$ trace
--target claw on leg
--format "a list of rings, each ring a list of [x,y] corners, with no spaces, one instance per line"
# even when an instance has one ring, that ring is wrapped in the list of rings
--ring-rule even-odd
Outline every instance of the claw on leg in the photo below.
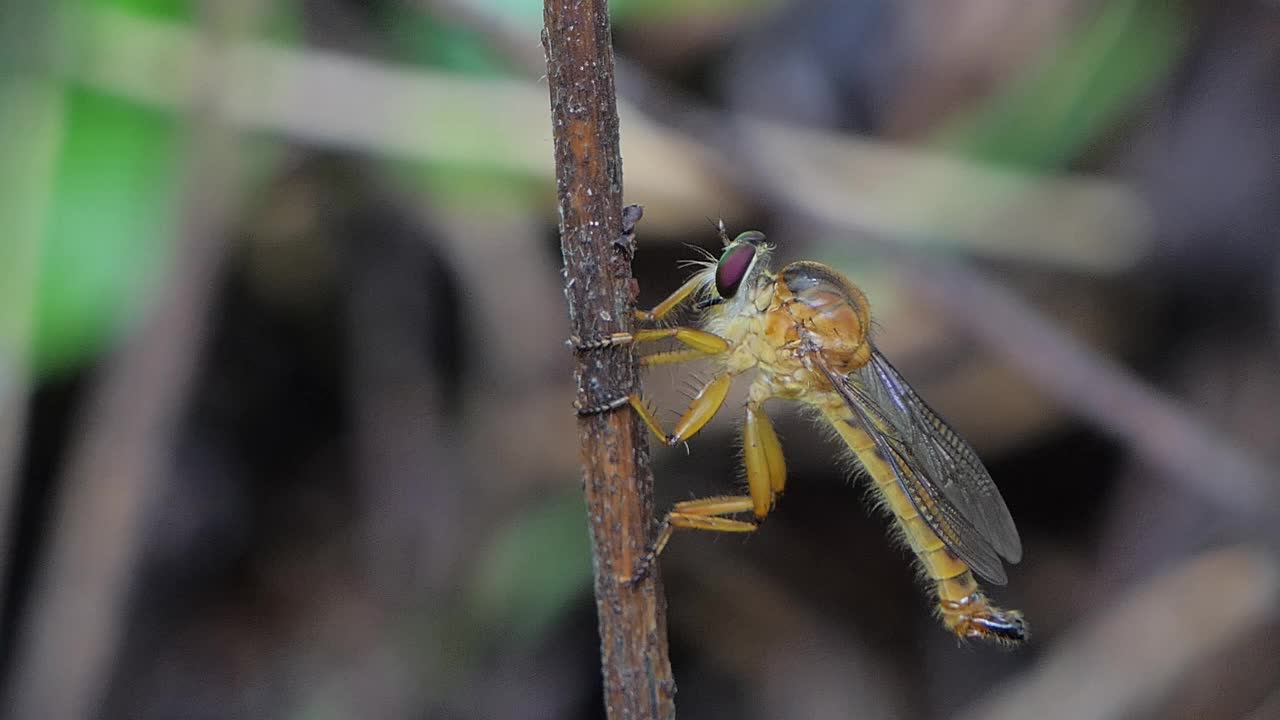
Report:
[[[625,399],[624,403],[629,403],[635,412],[654,435],[660,439],[663,444],[670,445],[674,444],[671,437],[664,430],[651,409],[647,406],[639,395],[634,394]]]
[[[678,421],[674,431],[668,435],[653,412],[637,393],[615,398],[608,401],[592,405],[575,404],[575,411],[581,417],[613,411],[629,404],[654,435],[665,445],[674,446],[688,440],[698,433],[721,409],[733,378],[726,374],[714,378],[702,388]]]
[[[605,402],[592,405],[585,405],[575,402],[574,408],[577,415],[583,417],[614,411],[629,404],[649,429],[655,435],[665,444],[672,445],[677,443],[673,442],[670,435],[666,434],[654,414],[639,395],[635,393],[618,397]]]
[[[714,378],[705,385],[692,400],[689,406],[678,421],[667,441],[669,445],[677,445],[693,437],[717,414],[722,407],[731,384],[732,376],[725,374]]]
[[[585,405],[575,401],[574,406],[575,413],[580,417],[585,417],[610,412],[619,409],[630,402],[631,396],[623,396],[606,402],[592,405]]]
[[[689,529],[722,532],[744,533],[756,530],[758,526],[756,522],[737,520],[720,516],[752,511],[752,499],[747,496],[718,496],[676,503],[660,524],[656,537],[636,564],[629,577],[621,577],[620,581],[628,585],[635,585],[646,577],[657,557],[665,547],[676,529]]]
[[[572,335],[567,342],[576,352],[586,352],[627,345],[631,345],[672,338],[684,345],[686,349],[663,351],[641,358],[641,362],[646,365],[669,364],[727,352],[730,348],[729,342],[714,334],[692,328],[676,327],[672,328],[642,329],[632,333],[620,332],[588,339]]]
[[[635,339],[632,333],[619,332],[590,339],[584,339],[576,335],[570,336],[567,342],[576,352],[586,352],[634,343]]]
[[[759,402],[750,402],[747,407],[747,417],[743,430],[745,461],[750,495],[713,497],[677,503],[662,521],[655,539],[624,582],[634,585],[644,578],[676,529],[689,529],[719,532],[753,532],[772,509],[778,496],[785,488],[786,470],[781,445],[770,421]],[[730,376],[726,375],[712,379],[697,396],[670,437],[677,442],[698,431],[719,409],[727,392]],[[754,515],[754,520],[740,520],[724,517],[749,512]]]

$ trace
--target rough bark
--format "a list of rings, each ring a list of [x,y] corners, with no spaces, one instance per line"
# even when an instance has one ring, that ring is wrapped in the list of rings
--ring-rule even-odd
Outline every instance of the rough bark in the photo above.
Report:
[[[619,241],[623,236],[622,178],[610,27],[606,0],[546,0],[544,41],[551,101],[565,285],[572,334],[582,338],[596,338],[631,328],[633,299],[629,243]],[[579,424],[584,487],[592,546],[606,710],[610,719],[674,718],[674,686],[667,651],[665,604],[656,570],[635,586],[621,584],[645,549],[653,525],[652,482],[645,435],[632,412],[624,409],[582,417]],[[634,359],[627,347],[578,353],[575,371],[580,406],[591,406],[629,394],[638,382]]]

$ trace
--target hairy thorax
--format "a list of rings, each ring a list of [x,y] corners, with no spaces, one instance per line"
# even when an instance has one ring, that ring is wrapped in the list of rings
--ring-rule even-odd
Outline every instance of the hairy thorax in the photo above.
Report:
[[[827,267],[815,263],[797,262],[786,266],[776,277],[764,276],[747,292],[747,296],[726,313],[713,319],[708,328],[725,338],[734,348],[725,360],[726,370],[736,374],[754,369],[757,373],[750,392],[753,400],[761,401],[769,397],[798,399],[820,405],[841,402],[825,377],[807,368],[802,359],[806,350],[816,348],[830,368],[843,375],[856,370],[869,360],[871,347],[867,340],[870,318],[866,297],[845,278]]]

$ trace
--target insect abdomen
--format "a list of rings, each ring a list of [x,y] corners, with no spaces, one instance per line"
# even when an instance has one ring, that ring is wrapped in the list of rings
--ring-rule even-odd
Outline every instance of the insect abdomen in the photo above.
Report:
[[[1001,609],[991,604],[982,592],[969,566],[951,551],[932,529],[904,491],[886,460],[881,455],[873,439],[864,431],[853,424],[854,419],[846,407],[834,405],[824,411],[828,420],[868,472],[874,487],[882,502],[893,514],[908,543],[937,592],[938,600],[937,610],[947,628],[961,638],[991,640],[1004,643],[1020,643],[1026,640],[1026,628],[1020,612]]]

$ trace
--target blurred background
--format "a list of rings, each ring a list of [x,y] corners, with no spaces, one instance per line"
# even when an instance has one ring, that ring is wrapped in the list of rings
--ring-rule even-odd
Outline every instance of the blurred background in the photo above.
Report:
[[[11,718],[603,718],[556,221],[548,100],[538,36],[542,8],[531,0],[66,0],[0,4],[0,663],[5,713]],[[662,558],[679,713],[686,718],[1280,718],[1280,487],[1280,5],[1265,0],[1216,2],[1133,0],[613,0],[626,198],[645,205],[635,265],[643,304],[655,302],[684,280],[679,263],[719,244],[709,219],[768,232],[782,260],[817,259],[842,269],[870,295],[882,351],[984,456],[1021,529],[1026,557],[993,597],[1030,619],[1032,643],[1014,652],[959,644],[938,625],[911,566],[830,442],[783,403],[772,410],[791,466],[787,496],[752,538],[678,535]],[[653,450],[660,506],[737,486],[736,403],[687,448]],[[644,385],[668,422],[681,407],[690,370],[661,368]]]

